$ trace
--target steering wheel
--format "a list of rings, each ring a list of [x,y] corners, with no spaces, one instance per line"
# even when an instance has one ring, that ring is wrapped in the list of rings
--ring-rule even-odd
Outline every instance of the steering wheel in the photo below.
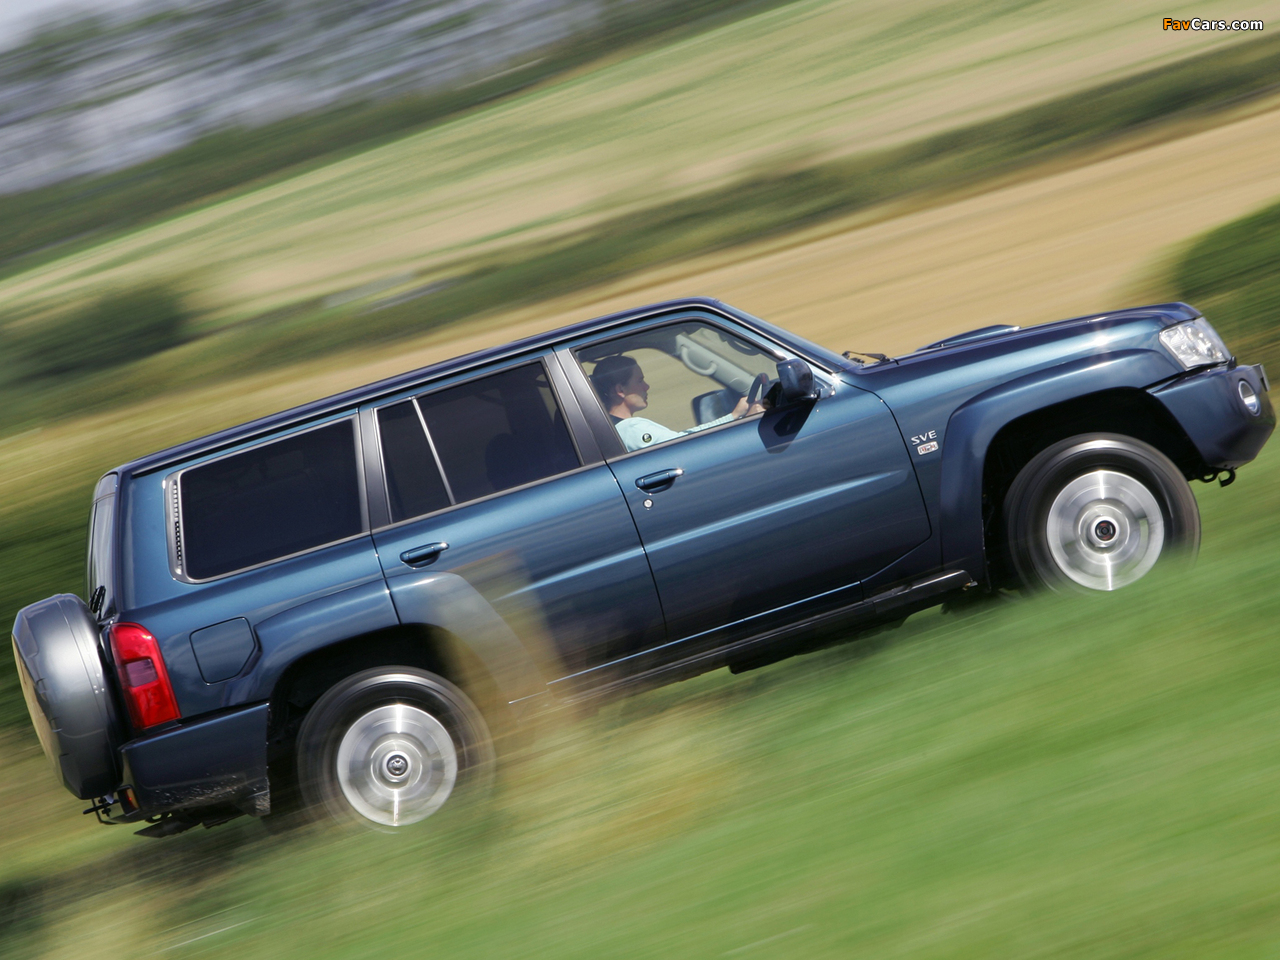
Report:
[[[747,394],[748,407],[760,403],[765,392],[769,388],[770,379],[767,373],[761,373],[752,381]]]

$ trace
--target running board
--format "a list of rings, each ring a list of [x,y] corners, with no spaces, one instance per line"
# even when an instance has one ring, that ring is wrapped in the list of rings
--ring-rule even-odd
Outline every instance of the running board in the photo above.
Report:
[[[874,595],[868,599],[811,617],[613,681],[560,697],[559,703],[576,704],[613,697],[637,686],[654,686],[687,678],[725,666],[734,660],[750,658],[750,654],[788,636],[842,623],[854,624],[863,621],[891,619],[889,615],[904,608],[916,606],[939,595],[975,586],[976,582],[965,570],[955,570],[896,585]]]

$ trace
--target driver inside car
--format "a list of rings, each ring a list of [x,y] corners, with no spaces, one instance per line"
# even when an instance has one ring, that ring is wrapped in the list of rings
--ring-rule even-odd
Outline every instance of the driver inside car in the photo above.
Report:
[[[590,378],[626,449],[630,452],[762,412],[766,409],[761,402],[749,403],[745,396],[739,399],[731,413],[683,431],[677,431],[637,414],[647,408],[649,386],[644,380],[641,368],[635,360],[624,355],[614,355],[603,358],[596,363]]]

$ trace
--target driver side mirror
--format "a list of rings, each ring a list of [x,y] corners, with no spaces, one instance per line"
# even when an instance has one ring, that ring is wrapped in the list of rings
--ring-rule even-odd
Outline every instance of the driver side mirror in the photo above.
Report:
[[[818,399],[818,393],[812,369],[803,359],[795,358],[778,362],[777,367],[779,378],[781,404],[786,405],[802,401]]]

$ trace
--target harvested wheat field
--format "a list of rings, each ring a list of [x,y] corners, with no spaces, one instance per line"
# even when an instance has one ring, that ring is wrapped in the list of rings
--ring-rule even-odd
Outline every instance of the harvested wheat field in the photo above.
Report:
[[[1168,296],[1151,274],[1167,254],[1201,232],[1242,215],[1280,195],[1280,103],[1272,108],[1226,125],[928,208],[858,226],[848,222],[650,272],[603,289],[496,319],[481,332],[447,331],[427,343],[353,372],[353,382],[634,305],[691,294],[713,295],[830,347],[901,353],[950,333],[991,323],[1031,324],[1134,304],[1134,298]],[[881,211],[855,218],[858,222],[886,215]]]

